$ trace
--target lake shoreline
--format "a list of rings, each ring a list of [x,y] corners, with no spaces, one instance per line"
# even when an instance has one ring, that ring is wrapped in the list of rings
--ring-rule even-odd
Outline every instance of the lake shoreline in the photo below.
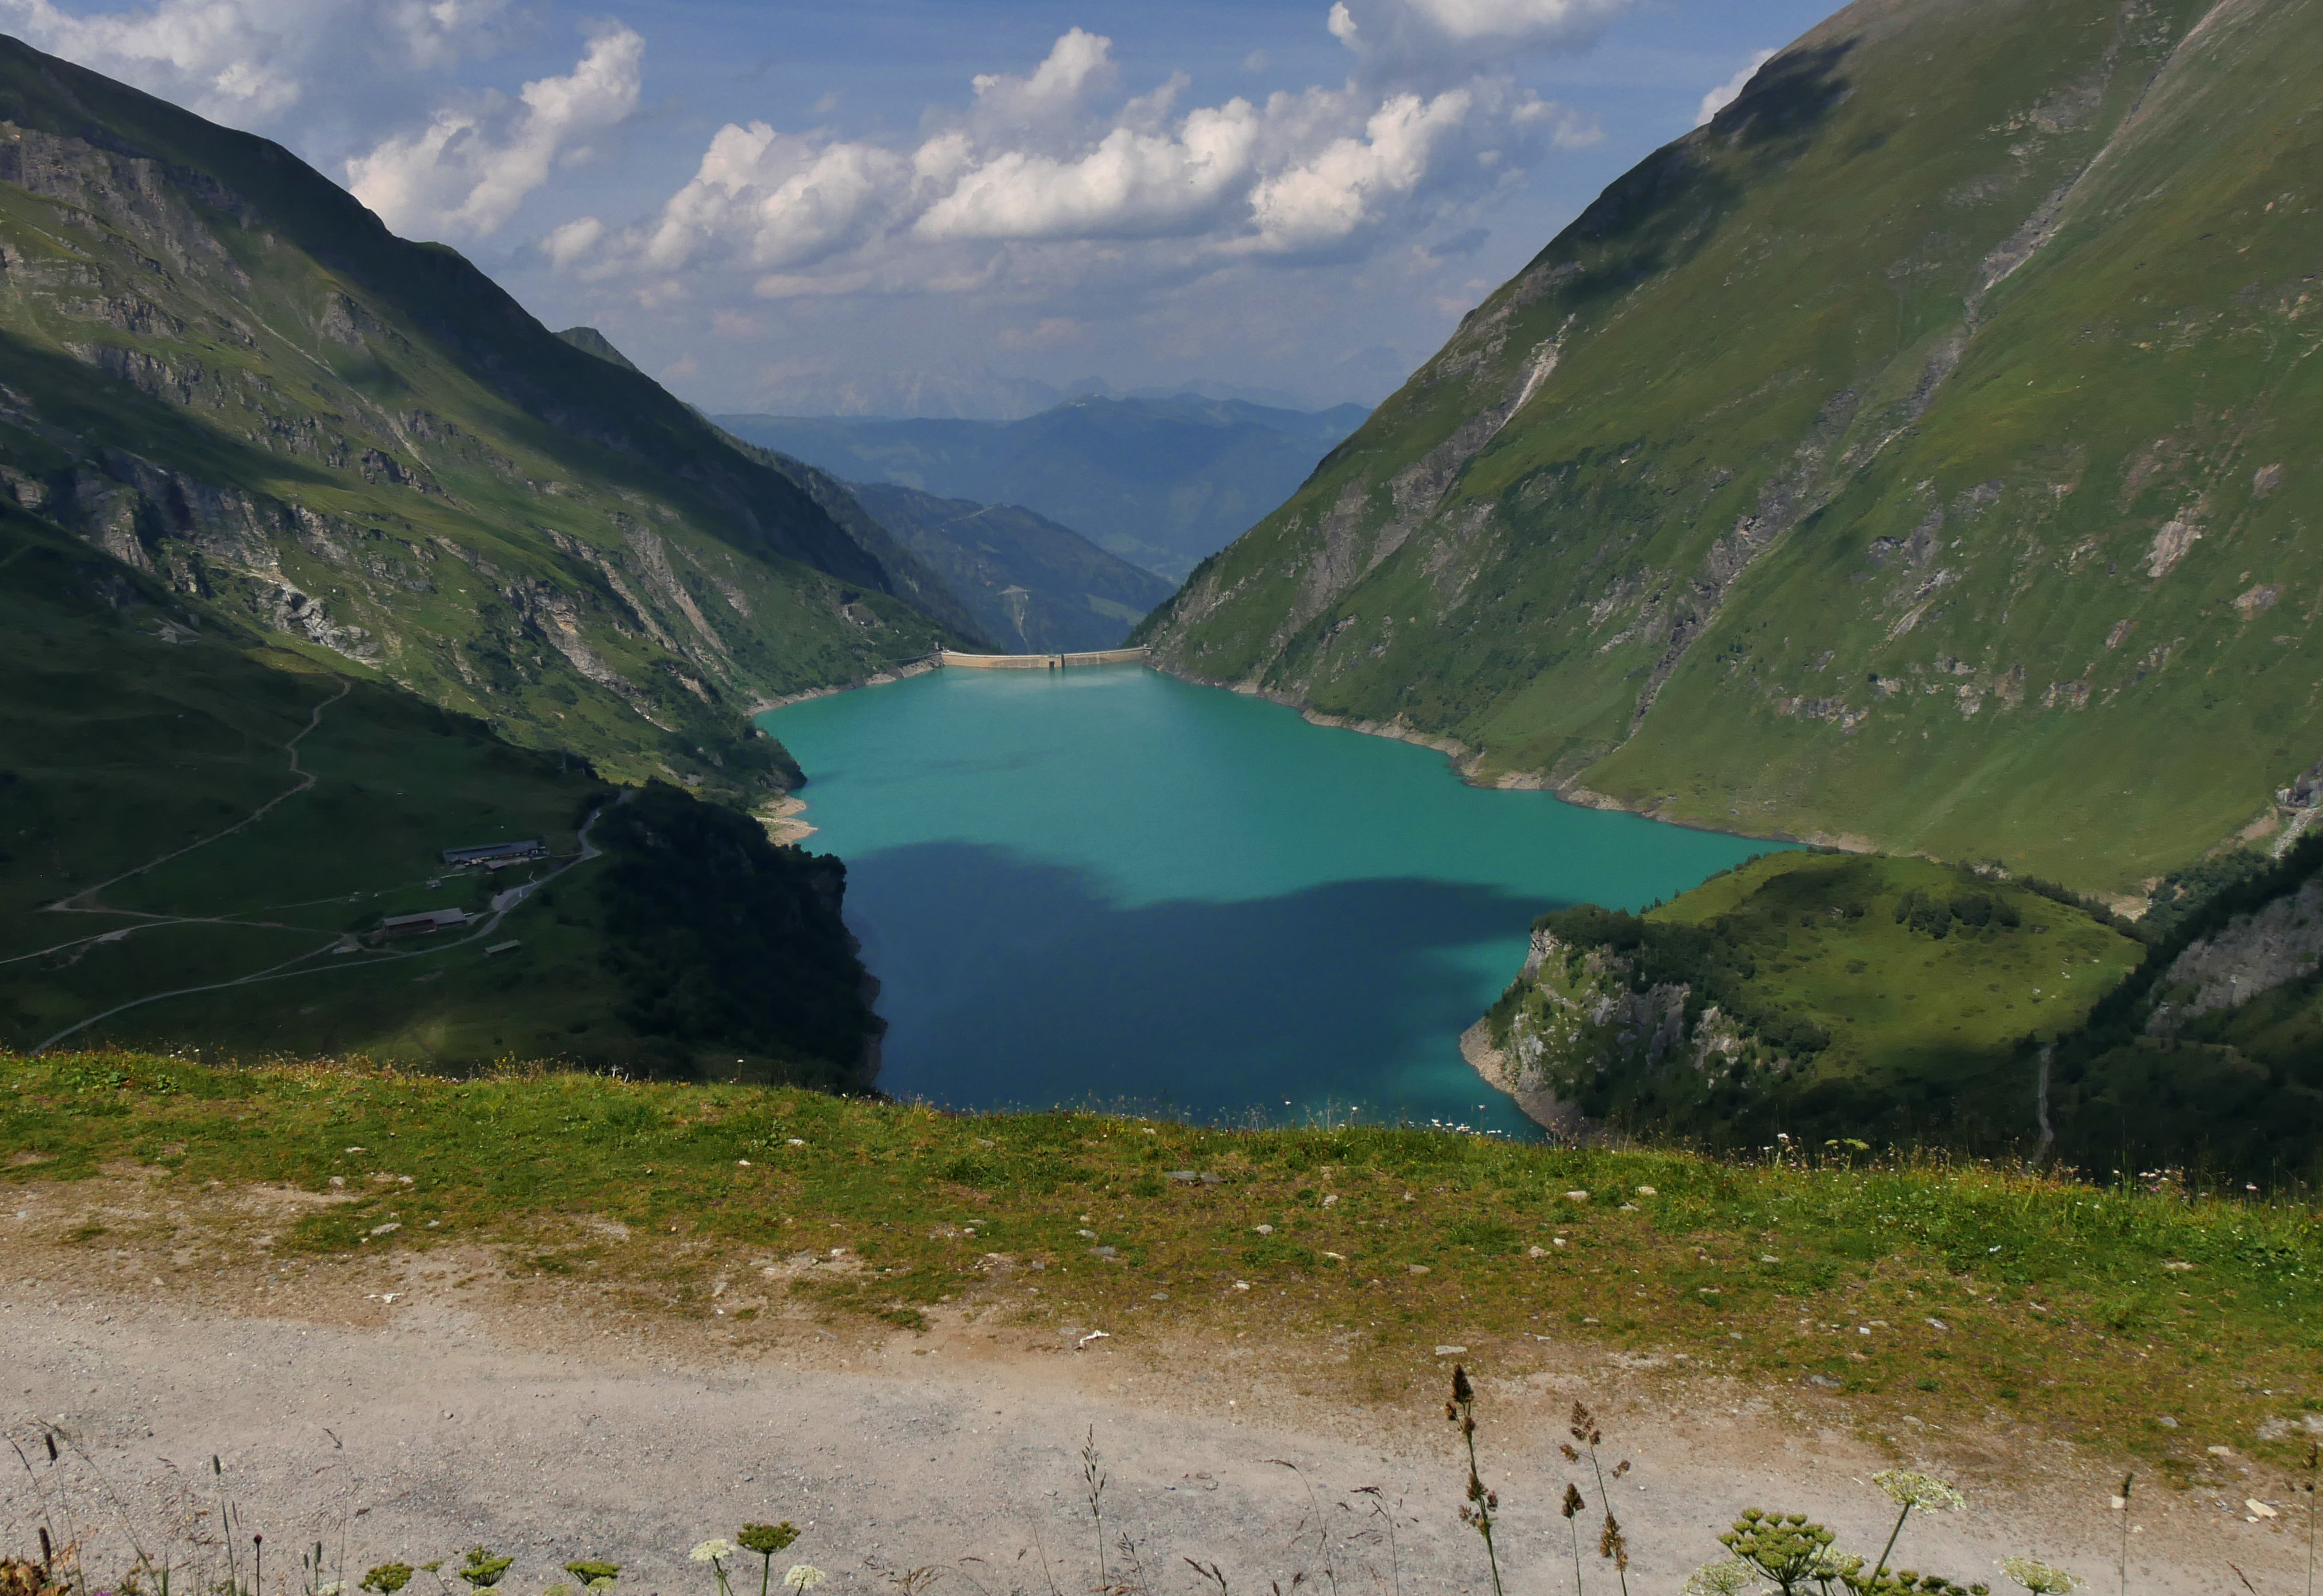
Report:
[[[758,717],[793,705],[862,689],[885,685],[931,673],[942,667],[933,660],[924,658],[874,672],[868,676],[774,697],[753,700],[744,711],[745,718],[755,723]]]
[[[1400,723],[1336,715],[1316,710],[1297,695],[1241,682],[1207,677],[1149,656],[1147,667],[1190,684],[1213,688],[1268,702],[1296,711],[1311,725],[1412,744],[1442,754],[1464,784],[1484,790],[1545,792],[1573,807],[1631,814],[1660,824],[1747,840],[1834,848],[1843,852],[1869,854],[1882,851],[1872,839],[1850,834],[1791,835],[1778,832],[1765,834],[1712,825],[1662,812],[1653,806],[1629,803],[1570,782],[1559,786],[1537,772],[1509,772],[1491,779],[1480,778],[1483,753],[1455,738],[1428,733]]]
[[[1602,1140],[1602,1124],[1584,1116],[1578,1108],[1545,1090],[1524,1087],[1520,1073],[1505,1051],[1491,1044],[1489,1019],[1479,1019],[1459,1036],[1460,1055],[1486,1084],[1508,1096],[1524,1115],[1563,1146],[1592,1145]]]
[[[1468,1124],[1526,1139],[1565,1125],[1547,1103],[1475,1091],[1487,1078],[1459,1050],[1460,1030],[1503,989],[1524,957],[1530,922],[1564,902],[1640,903],[1684,891],[1758,850],[1751,841],[1466,782],[1446,782],[1437,762],[1386,749],[1394,738],[1337,738],[1234,694],[1125,665],[1008,683],[989,672],[922,671],[896,693],[867,697],[825,688],[762,719],[818,784],[760,812],[792,841],[806,818],[821,824],[807,844],[848,858],[848,919],[885,984],[883,1090],[966,1105],[1143,1096],[1166,1079],[1170,1114],[1199,1123],[1348,1100],[1383,1105],[1417,1123]]]

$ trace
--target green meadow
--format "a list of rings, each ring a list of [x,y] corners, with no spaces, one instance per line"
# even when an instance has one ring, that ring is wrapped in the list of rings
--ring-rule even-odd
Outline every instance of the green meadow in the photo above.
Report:
[[[1565,1149],[1382,1126],[1226,1131],[1082,1113],[965,1115],[785,1088],[654,1084],[523,1069],[459,1081],[329,1061],[234,1071],[166,1055],[117,1052],[0,1058],[0,1179],[69,1184],[134,1163],[188,1187],[267,1181],[338,1197],[277,1233],[277,1252],[327,1259],[488,1245],[518,1274],[577,1283],[648,1310],[770,1335],[800,1315],[912,1329],[946,1313],[1103,1327],[1130,1342],[1199,1330],[1347,1344],[1350,1399],[1396,1402],[1439,1378],[1433,1346],[1461,1343],[1485,1366],[1531,1366],[1557,1344],[1590,1344],[1846,1403],[1868,1424],[1903,1416],[1987,1427],[2018,1423],[2132,1456],[2181,1482],[2201,1479],[2213,1445],[2287,1466],[2304,1454],[2308,1415],[2323,1412],[2323,1228],[2313,1207],[2158,1179],[2111,1189],[1982,1161]],[[137,1246],[142,1235],[98,1225],[71,1245]]]

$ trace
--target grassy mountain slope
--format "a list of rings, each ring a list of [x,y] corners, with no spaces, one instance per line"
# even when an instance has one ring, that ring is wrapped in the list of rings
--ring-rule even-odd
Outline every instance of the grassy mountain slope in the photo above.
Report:
[[[947,499],[894,484],[859,483],[852,491],[870,513],[969,605],[978,628],[1009,652],[1096,650],[1116,647],[1137,621],[1174,591],[1168,581],[1108,553],[1070,529],[1022,507]]]
[[[1781,1131],[1816,1142],[1845,1136],[1999,1149],[2038,1142],[2037,1047],[2077,1028],[2146,951],[2135,936],[2059,897],[1923,860],[1787,851],[1754,860],[1639,917],[1588,907],[1550,914],[1537,924],[1526,970],[1489,1016],[1493,1044],[1520,1064],[1527,1088],[1546,1091],[1593,1120],[1729,1146],[1762,1146]],[[2052,1123],[2075,1151],[2088,1151],[2068,1094],[2057,1093]]]
[[[1721,115],[1628,173],[1505,287],[1278,511],[1200,571],[1145,630],[1177,670],[1258,686],[1320,711],[1459,738],[1483,777],[1528,780],[1676,819],[1766,834],[1851,838],[2125,891],[2275,815],[2273,793],[2317,758],[2323,637],[2315,631],[2323,370],[2309,358],[2323,224],[2323,123],[2311,115],[2323,35],[2299,0],[1863,0],[1775,57]]]
[[[802,459],[849,481],[887,482],[978,503],[1022,505],[1072,528],[1112,554],[1174,580],[1239,535],[1298,486],[1328,449],[1360,424],[1364,412],[1352,404],[1316,414],[1182,396],[1165,399],[1078,399],[1019,422],[820,419],[750,415],[715,417],[720,425],[748,440]]]
[[[575,758],[510,746],[478,720],[446,712],[396,687],[275,646],[217,605],[184,596],[0,501],[0,1046],[28,1050],[49,1041],[181,1049],[215,1059],[335,1050],[417,1066],[477,1066],[518,1051],[658,1072],[743,1074],[826,1087],[867,1086],[876,1033],[860,965],[838,915],[843,867],[769,845],[758,822],[666,785],[619,795]],[[442,848],[529,838],[546,841],[549,859],[489,874],[445,871]],[[372,946],[355,940],[390,914],[464,908],[477,924]],[[523,886],[530,892],[497,914],[493,900]]]
[[[2133,926],[2057,888],[1914,859],[1788,852],[1755,860],[1639,917],[1584,906],[1543,917],[1524,969],[1484,1022],[1485,1065],[1566,1130],[1576,1117],[1723,1146],[1764,1145],[1779,1130],[1808,1142],[1852,1137],[1990,1151],[2038,1151],[2096,1171],[2181,1165],[2278,1183],[2323,1179],[2323,838],[2309,835],[2275,861],[2250,854],[2213,860],[2189,880],[2166,884],[2155,911]]]
[[[631,362],[597,328],[583,325],[560,330],[556,335],[561,341],[627,371],[637,371],[640,370]]]
[[[215,601],[298,653],[399,683],[527,745],[575,749],[625,780],[663,774],[737,801],[784,782],[779,751],[747,726],[753,702],[923,654],[947,634],[900,598],[892,574],[793,481],[742,454],[648,379],[560,341],[451,250],[397,240],[349,195],[271,143],[223,129],[122,86],[0,38],[0,481],[16,500],[186,595]]]

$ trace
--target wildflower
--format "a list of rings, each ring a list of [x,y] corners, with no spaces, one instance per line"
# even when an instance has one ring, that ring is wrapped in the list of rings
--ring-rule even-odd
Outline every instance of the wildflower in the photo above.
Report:
[[[776,1525],[746,1523],[738,1533],[737,1538],[743,1548],[761,1555],[763,1560],[760,1596],[766,1596],[769,1586],[772,1556],[794,1544],[800,1533],[794,1525],[786,1520]]]
[[[1704,1565],[1689,1577],[1683,1590],[1683,1596],[1745,1596],[1756,1582],[1752,1570],[1741,1558],[1731,1556]]]
[[[1860,1571],[1860,1562],[1832,1552],[1834,1532],[1799,1515],[1769,1515],[1752,1508],[1718,1539],[1746,1566],[1788,1591],[1805,1582],[1829,1583]]]
[[[312,1596],[342,1596],[346,1587],[344,1580],[328,1582],[315,1588]]]
[[[2026,1557],[2013,1556],[2002,1559],[2001,1567],[2008,1578],[2035,1596],[2067,1596],[2084,1582],[2070,1573]]]
[[[738,1549],[734,1544],[721,1537],[712,1537],[695,1546],[690,1553],[691,1559],[697,1562],[707,1563],[711,1565],[720,1596],[730,1596],[728,1576],[723,1565],[723,1559],[733,1555]]]
[[[802,1592],[812,1590],[824,1582],[827,1577],[823,1571],[810,1564],[802,1564],[792,1565],[786,1573],[783,1582],[786,1589]]]
[[[397,1562],[375,1566],[367,1573],[359,1583],[359,1590],[371,1592],[377,1596],[392,1596],[409,1583],[415,1571],[409,1564]]]
[[[1902,1470],[1888,1470],[1874,1474],[1873,1480],[1898,1507],[1939,1511],[1958,1510],[1965,1506],[1964,1497],[1949,1483],[1927,1475]]]
[[[515,1559],[510,1555],[496,1555],[480,1546],[471,1548],[463,1564],[455,1572],[458,1577],[470,1587],[472,1592],[486,1590],[497,1585]]]
[[[1901,1510],[1871,1575],[1874,1583],[1887,1571],[1887,1560],[1913,1509],[1937,1511],[1955,1510],[1965,1506],[1964,1497],[1947,1482],[1910,1471],[1890,1470],[1874,1473],[1873,1480]]]

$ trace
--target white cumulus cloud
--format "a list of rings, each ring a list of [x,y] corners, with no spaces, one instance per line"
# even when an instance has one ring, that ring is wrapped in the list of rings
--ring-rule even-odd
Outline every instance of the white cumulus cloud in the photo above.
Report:
[[[1391,82],[1471,70],[1517,55],[1584,49],[1630,5],[1630,0],[1334,0],[1327,16],[1328,30],[1361,60],[1367,73]]]
[[[1709,124],[1718,113],[1737,99],[1758,69],[1777,52],[1772,50],[1764,50],[1755,53],[1749,64],[1738,70],[1731,78],[1705,93],[1699,105],[1695,126]]]
[[[317,83],[431,72],[500,46],[510,17],[508,0],[157,0],[146,6],[93,12],[68,10],[49,0],[0,0],[0,28],[43,50],[140,87],[213,119],[250,129],[268,126],[311,98]]]
[[[976,76],[971,104],[950,118],[933,115],[915,142],[898,145],[731,123],[714,134],[693,178],[647,220],[619,229],[592,217],[566,224],[541,243],[553,262],[590,280],[633,280],[641,298],[668,298],[686,275],[750,271],[762,298],[868,291],[1056,287],[1093,272],[1185,273],[1235,261],[1359,253],[1399,226],[1416,231],[1520,179],[1524,164],[1545,151],[1591,142],[1595,125],[1538,98],[1502,73],[1477,69],[1444,87],[1399,87],[1377,79],[1181,109],[1182,75],[1125,100],[1109,39],[1071,28],[1030,73]],[[1439,32],[1502,27],[1541,38],[1623,0],[1395,0],[1403,14],[1427,14]],[[1144,240],[1134,263],[1116,244]]]
[[[637,109],[640,87],[645,41],[636,32],[615,23],[598,32],[570,74],[526,82],[514,103],[495,93],[437,109],[424,131],[389,138],[346,164],[349,188],[398,233],[442,238],[488,235],[503,225],[528,195],[546,182],[556,164],[585,157],[588,139],[619,125]],[[577,253],[591,242],[574,223],[549,248]]]

